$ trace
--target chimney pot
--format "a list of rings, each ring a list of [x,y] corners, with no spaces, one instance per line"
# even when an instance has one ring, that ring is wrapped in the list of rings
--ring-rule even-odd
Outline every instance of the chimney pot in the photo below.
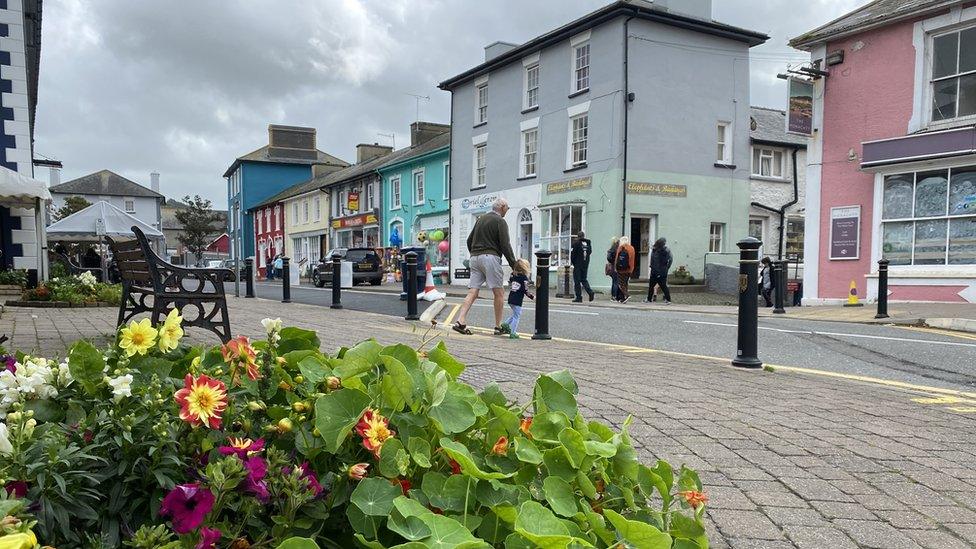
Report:
[[[450,125],[418,121],[411,124],[411,146],[415,147],[428,141],[442,134],[450,132]]]
[[[357,144],[357,164],[365,162],[388,155],[393,152],[393,148],[388,146],[383,146],[376,144],[367,144]]]
[[[158,193],[160,190],[160,174],[157,172],[153,172],[150,174],[151,184],[151,190]]]
[[[49,187],[53,187],[60,184],[60,179],[61,169],[56,167],[50,167],[49,170]]]

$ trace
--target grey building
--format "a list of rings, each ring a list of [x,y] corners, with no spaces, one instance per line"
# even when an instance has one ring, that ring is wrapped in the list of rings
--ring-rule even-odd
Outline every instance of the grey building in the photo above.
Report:
[[[102,170],[64,183],[50,186],[53,210],[60,209],[68,197],[77,196],[82,197],[91,203],[106,201],[152,227],[161,229],[162,206],[165,201],[164,197],[159,191],[159,173],[150,174],[150,189],[109,170]]]
[[[646,276],[649,245],[659,236],[668,237],[676,263],[701,276],[705,252],[734,250],[734,240],[747,235],[750,197],[749,102],[749,49],[766,41],[766,35],[712,21],[710,0],[658,1],[620,0],[520,45],[498,42],[485,48],[485,62],[441,83],[441,88],[452,92],[452,148],[451,152],[452,264],[461,265],[466,258],[465,240],[475,219],[488,210],[495,197],[505,197],[513,208],[508,218],[516,254],[529,259],[540,248],[552,249],[554,264],[568,264],[572,234],[585,230],[599,252],[614,236],[629,235],[638,251],[638,276]],[[592,261],[590,282],[606,288],[602,261]]]

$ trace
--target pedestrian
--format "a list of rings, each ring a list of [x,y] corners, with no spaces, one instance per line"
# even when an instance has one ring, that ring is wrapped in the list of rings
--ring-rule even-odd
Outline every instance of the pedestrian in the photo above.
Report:
[[[630,243],[630,239],[626,235],[619,238],[619,244],[614,261],[614,267],[618,277],[619,295],[621,303],[626,303],[629,299],[629,281],[634,271],[635,265],[635,252],[634,248]]]
[[[282,254],[278,253],[276,256],[273,263],[274,268],[274,272],[273,276],[276,278],[280,278],[282,276],[283,264]]]
[[[659,286],[664,296],[664,304],[671,304],[670,292],[667,283],[668,273],[672,264],[673,258],[671,251],[666,247],[666,238],[658,238],[653,245],[650,260],[650,278],[647,297],[645,302],[651,302],[656,300],[656,288]]]
[[[519,259],[513,269],[512,274],[509,279],[510,290],[508,298],[508,303],[511,309],[512,313],[509,319],[505,322],[501,324],[501,327],[508,332],[511,339],[519,339],[517,331],[521,315],[525,296],[533,300],[535,296],[528,291],[529,276],[531,266],[527,260],[523,259]]]
[[[274,277],[274,270],[273,263],[274,261],[273,257],[269,254],[266,260],[266,280],[272,281]]]
[[[506,259],[510,266],[515,266],[517,261],[510,242],[508,225],[504,218],[509,210],[509,203],[503,198],[499,198],[494,201],[491,211],[478,218],[467,238],[467,248],[470,255],[469,264],[470,273],[469,290],[459,312],[458,319],[451,328],[455,331],[468,335],[472,333],[466,324],[466,316],[479,295],[480,286],[485,285],[493,292],[494,335],[509,334],[501,325],[504,306],[504,298],[502,256]]]
[[[581,291],[585,290],[591,302],[594,300],[595,294],[588,282],[588,271],[590,259],[592,252],[592,245],[590,240],[585,238],[584,232],[580,231],[576,237],[572,246],[571,253],[571,264],[573,268],[573,273],[575,296],[573,302],[582,303],[582,295]]]
[[[611,299],[616,302],[620,300],[619,285],[619,281],[614,264],[619,244],[619,238],[614,236],[611,240],[611,246],[607,251],[606,258],[605,273],[611,280]]]
[[[773,307],[772,294],[774,287],[774,283],[772,275],[772,267],[770,257],[763,257],[761,262],[762,267],[760,273],[760,291],[765,303],[766,307]]]

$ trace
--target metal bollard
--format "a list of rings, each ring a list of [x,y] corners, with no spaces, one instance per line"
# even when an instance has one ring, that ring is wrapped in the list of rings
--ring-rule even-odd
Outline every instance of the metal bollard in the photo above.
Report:
[[[408,280],[407,281],[407,314],[405,319],[410,321],[419,320],[417,298],[417,261],[418,257],[416,252],[410,251],[405,256]]]
[[[772,262],[772,278],[774,286],[774,314],[785,314],[785,296],[786,292],[785,283],[785,276],[786,262],[777,260]]]
[[[537,260],[537,280],[535,312],[535,332],[531,338],[535,340],[550,340],[549,327],[549,278],[550,260],[553,252],[545,250],[541,250],[535,253]]]
[[[878,260],[878,285],[877,308],[877,313],[874,318],[878,319],[889,318],[888,311],[888,272],[889,260],[885,259]]]
[[[246,276],[245,283],[245,298],[255,298],[253,279],[254,279],[254,273],[253,269],[254,265],[254,258],[245,258],[245,267],[244,271]]]
[[[341,266],[342,258],[337,254],[332,257],[332,303],[330,307],[332,309],[342,309],[343,307],[341,303]]]
[[[738,313],[737,348],[736,356],[731,361],[733,366],[753,369],[762,367],[762,362],[757,358],[758,338],[758,277],[759,249],[763,243],[759,240],[752,237],[748,237],[736,243],[740,250],[740,261]]]
[[[286,257],[282,257],[282,303],[291,303],[290,294],[290,258]]]

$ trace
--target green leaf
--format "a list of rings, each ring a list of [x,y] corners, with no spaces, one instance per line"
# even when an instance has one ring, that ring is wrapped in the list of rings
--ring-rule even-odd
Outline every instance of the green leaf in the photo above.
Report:
[[[139,376],[147,380],[155,375],[161,380],[168,379],[173,368],[173,362],[159,357],[137,356],[130,361],[130,366],[137,371]]]
[[[381,474],[391,479],[406,476],[408,471],[409,461],[409,456],[403,448],[403,446],[399,439],[395,438],[391,438],[384,443],[381,449],[379,467]]]
[[[105,367],[104,357],[90,342],[79,340],[70,348],[68,356],[69,372],[74,379],[80,383],[89,394],[96,394],[104,376],[103,371]]]
[[[277,549],[319,549],[319,545],[312,539],[299,537],[293,537],[286,540],[277,546]]]
[[[704,528],[699,522],[680,513],[675,512],[670,514],[671,522],[671,529],[669,533],[676,538],[685,538],[694,544],[695,548],[708,549],[708,538]]]
[[[517,506],[523,501],[530,499],[530,496],[525,488],[520,486],[488,481],[480,481],[477,487],[477,499],[479,503],[487,507],[492,508],[504,505],[509,506]]]
[[[479,468],[469,450],[462,444],[453,441],[445,437],[440,439],[439,443],[444,452],[452,459],[456,461],[460,466],[463,474],[479,479],[489,480],[513,477],[513,473],[486,472]]]
[[[380,356],[387,356],[397,359],[407,370],[419,371],[419,360],[417,352],[409,346],[402,344],[395,345],[386,347],[380,351]]]
[[[667,510],[670,506],[671,499],[670,491],[664,480],[659,475],[660,468],[656,469],[651,469],[643,465],[639,465],[638,472],[638,484],[643,493],[649,498],[653,496],[655,489],[662,500],[662,510]]]
[[[307,383],[314,387],[323,381],[328,377],[332,375],[332,370],[329,368],[328,363],[324,358],[313,354],[305,357],[298,364],[299,370]]]
[[[428,472],[424,475],[421,488],[429,500],[431,505],[443,511],[464,512],[466,500],[470,506],[476,499],[475,491],[477,484],[473,479],[464,475],[454,475],[448,476],[435,472]]]
[[[321,344],[316,332],[293,327],[286,327],[281,330],[280,335],[281,338],[278,344],[278,350],[279,354],[285,354],[293,351],[302,350],[318,350]]]
[[[474,536],[469,529],[456,520],[445,516],[432,513],[425,518],[425,522],[431,531],[431,536],[420,541],[430,549],[447,549],[466,548],[470,549],[488,547],[486,543]]]
[[[30,400],[25,403],[24,408],[29,411],[33,411],[35,420],[41,423],[46,423],[58,421],[62,417],[63,413],[62,405],[53,400],[39,400]]]
[[[344,441],[371,402],[370,396],[356,389],[342,389],[318,398],[315,405],[315,426],[319,431],[325,444],[325,449],[330,453],[335,453]]]
[[[702,484],[698,475],[697,472],[682,465],[680,470],[678,484],[681,491],[702,491]]]
[[[509,437],[515,436],[519,432],[520,424],[520,419],[518,415],[503,406],[492,404],[490,407],[491,411],[497,420],[502,426]]]
[[[428,353],[428,358],[435,363],[441,368],[453,379],[457,379],[465,369],[465,365],[457,360],[447,352],[446,346],[442,340],[437,346]]]
[[[426,468],[430,468],[432,465],[430,460],[431,456],[431,448],[430,444],[427,440],[417,437],[410,437],[408,441],[408,449],[412,458],[417,465]]]
[[[391,512],[387,525],[390,530],[411,541],[418,541],[431,535],[430,529],[422,518],[432,512],[418,503],[403,496],[398,496],[394,501],[394,508]]]
[[[578,413],[577,403],[574,395],[561,384],[550,376],[544,375],[537,380],[533,394],[536,413],[539,414],[547,412],[561,412],[566,414],[567,418],[575,417]]]
[[[518,459],[523,462],[535,465],[541,464],[544,458],[533,442],[529,439],[522,437],[515,438],[515,452]]]
[[[576,476],[577,470],[570,461],[565,449],[560,446],[546,451],[543,456],[543,461],[550,475],[554,475],[569,481],[573,480]]]
[[[587,454],[582,435],[576,429],[568,428],[561,431],[559,435],[559,441],[562,443],[570,462],[574,468],[579,468]]]
[[[585,451],[587,455],[596,456],[606,458],[611,458],[615,456],[617,451],[617,446],[611,443],[592,441],[588,440],[584,442]]]
[[[558,477],[552,476],[546,478],[543,483],[543,488],[546,500],[554,512],[559,515],[566,517],[573,517],[578,511],[575,499],[575,495],[571,486],[568,482]]]
[[[402,494],[401,487],[385,479],[376,477],[368,477],[360,481],[350,496],[350,502],[361,510],[365,515],[383,517],[389,515],[395,499]]]
[[[614,431],[607,426],[596,421],[590,421],[587,426],[590,433],[596,435],[601,441],[605,442],[609,441],[614,437]]]
[[[333,369],[333,374],[343,380],[360,375],[373,369],[379,361],[379,355],[383,348],[376,341],[371,339],[362,342],[345,352],[340,359],[332,359]]]
[[[502,392],[496,382],[490,382],[485,388],[480,395],[483,402],[490,407],[493,406],[506,407],[507,403],[507,399]]]
[[[496,545],[504,542],[505,538],[512,533],[512,528],[493,511],[488,511],[477,531],[477,535],[491,544]]]
[[[549,373],[547,376],[556,381],[572,394],[577,396],[578,392],[578,385],[570,372],[566,369]]]
[[[379,531],[384,521],[384,517],[366,515],[357,505],[348,505],[346,508],[346,515],[354,530],[367,538],[376,539]]]
[[[526,533],[538,536],[569,536],[569,531],[564,523],[556,517],[552,511],[535,501],[529,501],[520,505],[515,523],[515,530],[524,535]]]
[[[543,413],[536,416],[533,420],[530,430],[531,434],[535,440],[555,443],[558,442],[558,435],[564,429],[570,427],[570,423],[569,418],[563,413],[557,412],[555,413]]]
[[[650,525],[642,522],[629,520],[610,509],[606,509],[603,514],[613,526],[622,541],[637,549],[672,549],[672,539],[670,535],[662,532]]]
[[[428,415],[443,433],[448,434],[460,433],[473,426],[477,418],[472,400],[476,400],[478,404],[483,405],[470,388],[471,394],[463,390],[461,384],[454,382],[449,382],[448,389],[443,401],[438,405],[431,408]]]
[[[629,437],[625,432],[618,436],[619,440],[617,447],[617,452],[612,459],[612,463],[613,471],[618,475],[629,479],[636,482],[638,479],[638,461],[637,454],[630,441]]]
[[[403,363],[393,356],[381,355],[380,359],[386,370],[386,375],[382,377],[382,386],[384,401],[398,411],[402,410],[404,404],[412,406],[414,404],[415,386],[414,380]]]
[[[449,380],[447,373],[443,370],[439,369],[434,372],[424,374],[427,400],[430,406],[437,406],[442,403],[447,394]]]
[[[584,471],[578,471],[576,477],[577,484],[584,496],[592,500],[597,499],[597,492],[595,486]]]

